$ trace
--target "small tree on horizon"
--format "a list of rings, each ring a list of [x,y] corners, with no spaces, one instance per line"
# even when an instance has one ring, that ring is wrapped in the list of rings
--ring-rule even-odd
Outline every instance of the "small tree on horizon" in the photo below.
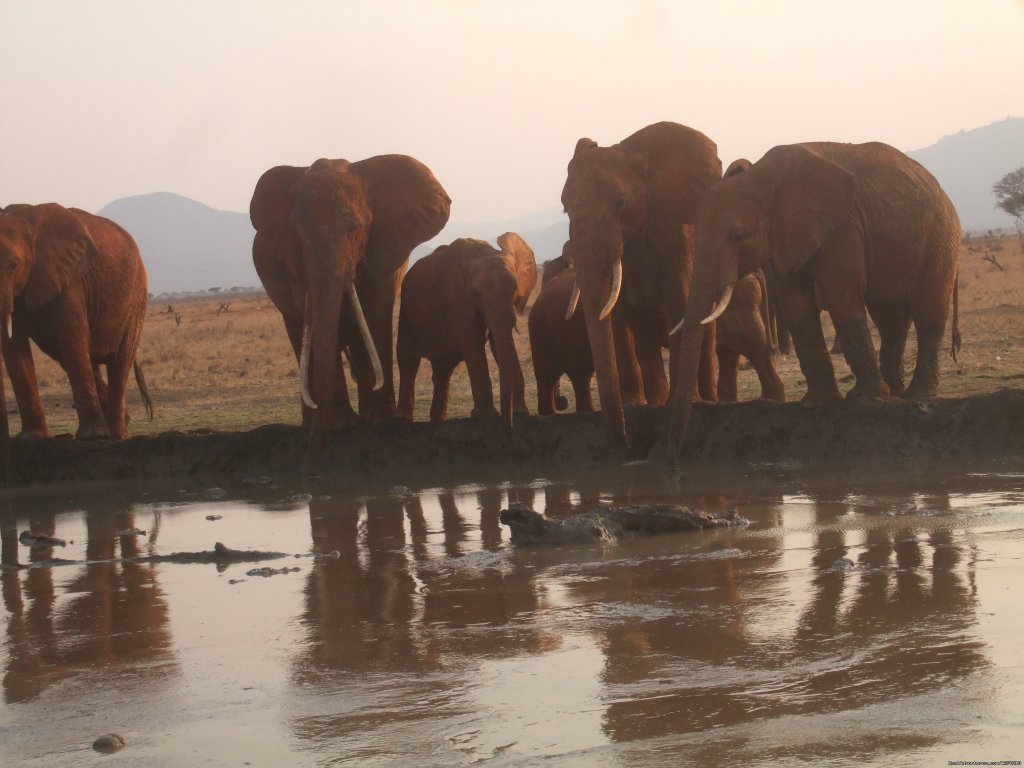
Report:
[[[992,186],[992,190],[997,199],[997,207],[1014,217],[1019,222],[1024,223],[1024,166],[1008,173]]]

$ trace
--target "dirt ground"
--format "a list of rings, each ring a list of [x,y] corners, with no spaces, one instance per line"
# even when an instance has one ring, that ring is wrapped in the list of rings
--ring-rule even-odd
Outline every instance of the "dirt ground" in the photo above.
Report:
[[[135,438],[122,445],[102,443],[78,445],[68,435],[46,441],[14,442],[11,483],[59,482],[102,478],[224,474],[239,478],[298,471],[304,440],[299,424],[297,368],[278,313],[261,293],[219,293],[200,297],[160,297],[152,299],[138,356],[155,403],[156,418],[146,421],[136,388],[130,388],[129,406]],[[975,235],[964,243],[959,276],[959,322],[965,345],[957,362],[943,355],[940,397],[924,406],[905,403],[841,404],[827,413],[803,410],[796,404],[805,389],[795,354],[779,356],[776,362],[792,402],[782,406],[763,402],[698,407],[687,453],[694,460],[756,462],[932,457],[1024,454],[1013,428],[1024,434],[1024,254],[1019,236]],[[467,420],[471,402],[464,366],[454,377],[448,424],[382,424],[359,427],[332,440],[326,466],[343,473],[376,470],[395,475],[427,469],[496,468],[508,473],[541,471],[551,465],[645,457],[661,439],[667,414],[663,409],[640,409],[629,416],[634,450],[623,458],[605,445],[599,415],[529,418],[509,438],[497,422]],[[35,350],[40,387],[52,434],[72,433],[77,426],[66,376],[58,365]],[[524,318],[517,340],[527,379],[527,404],[536,407],[535,385]],[[425,421],[430,398],[429,362],[423,361],[418,378],[416,420]],[[760,390],[753,370],[742,370],[740,401],[756,398]],[[842,357],[833,358],[842,390],[853,384]],[[16,405],[8,398],[12,433],[19,429]],[[911,369],[915,350],[912,338],[906,358]],[[539,261],[556,254],[538,254]]]

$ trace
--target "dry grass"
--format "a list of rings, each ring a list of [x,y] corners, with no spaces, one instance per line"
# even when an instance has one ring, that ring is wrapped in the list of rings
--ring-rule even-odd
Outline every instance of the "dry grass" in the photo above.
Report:
[[[176,300],[170,313],[166,303],[150,305],[139,355],[156,408],[156,419],[146,422],[137,389],[130,387],[129,411],[137,417],[131,428],[137,433],[200,429],[243,430],[267,423],[299,423],[297,367],[280,318],[270,301],[260,293]],[[960,271],[960,322],[965,344],[958,365],[947,355],[943,356],[940,395],[987,393],[1003,387],[1024,387],[1024,255],[1019,238],[999,240],[976,239],[963,250]],[[66,377],[59,366],[36,350],[35,355],[41,391],[52,433],[73,432],[78,426]],[[468,416],[472,405],[465,368],[460,366],[453,379],[449,418]],[[795,355],[781,356],[776,360],[791,400],[801,396],[805,388]],[[524,318],[516,340],[527,381],[527,402],[532,409],[536,405],[535,385]],[[418,376],[416,419],[426,419],[431,395],[430,365],[424,360]],[[759,386],[753,370],[742,370],[740,384],[740,399],[758,397]],[[842,389],[853,385],[842,358],[833,358]],[[14,432],[19,428],[13,398],[9,398]],[[911,339],[907,360],[912,361],[915,347]],[[496,371],[492,361],[492,379],[497,393]],[[230,301],[227,311],[218,311],[222,302]],[[993,256],[1003,269],[985,258]],[[567,381],[563,391],[572,397]],[[825,315],[826,335],[831,332]]]

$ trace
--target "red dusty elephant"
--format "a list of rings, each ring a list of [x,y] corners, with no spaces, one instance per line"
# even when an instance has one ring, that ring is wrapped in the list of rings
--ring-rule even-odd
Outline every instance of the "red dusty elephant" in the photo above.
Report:
[[[136,243],[126,231],[108,219],[52,203],[41,205],[9,205],[0,215],[0,321],[4,326],[3,355],[20,410],[23,435],[47,436],[49,432],[39,394],[30,340],[65,369],[69,378],[79,422],[78,439],[109,437],[128,438],[125,396],[128,377],[133,368],[148,412],[152,415],[152,405],[135,357],[144,324],[147,301],[147,275]],[[4,409],[2,433],[7,433],[7,417]],[[107,382],[100,373],[100,365],[106,366]]]
[[[445,419],[451,375],[457,365],[465,360],[470,380],[474,405],[472,417],[494,415],[493,392],[484,348],[489,338],[499,372],[501,414],[511,429],[514,413],[526,413],[524,378],[513,338],[518,314],[522,314],[536,282],[536,267],[533,252],[519,234],[508,232],[498,238],[498,250],[483,240],[461,238],[441,247],[411,266],[403,281],[397,347],[400,376],[398,415],[411,421],[413,417],[415,378],[422,357],[432,362],[434,392],[430,412],[432,422]]]
[[[342,351],[348,351],[358,388],[360,417],[373,420],[395,414],[393,371],[393,316],[397,287],[412,250],[440,232],[449,218],[450,198],[429,169],[419,161],[404,155],[380,155],[357,162],[320,159],[309,167],[278,166],[265,172],[255,187],[249,214],[256,232],[252,258],[266,291],[281,313],[300,368],[300,392],[303,405],[303,423],[311,427],[309,466],[332,429],[352,425],[356,420],[342,367]]]
[[[573,386],[577,413],[594,411],[591,392],[591,385],[594,369],[585,320],[582,313],[574,313],[567,319],[566,314],[576,282],[576,269],[569,264],[563,248],[563,255],[546,263],[542,275],[541,290],[531,309],[528,322],[531,351],[537,386],[538,414],[549,415],[566,407],[564,399],[558,394],[560,377],[564,374],[568,376]]]
[[[715,144],[701,132],[674,123],[662,122],[643,128],[612,147],[600,147],[590,139],[579,139],[568,169],[561,200],[569,218],[580,297],[593,353],[602,410],[610,438],[621,444],[628,443],[617,366],[617,351],[623,342],[610,316],[617,303],[624,302],[635,317],[632,322],[659,326],[659,332],[640,335],[651,343],[637,351],[637,358],[661,364],[661,348],[652,341],[677,324],[685,312],[691,266],[685,259],[682,226],[693,223],[702,194],[721,179],[722,169]],[[703,357],[702,396],[714,399],[714,342],[708,332]],[[670,396],[662,372],[662,384],[646,393],[649,402],[662,403]],[[677,345],[674,341],[669,352],[674,372]]]
[[[952,301],[954,314],[953,350],[960,345],[955,290],[959,256],[960,224],[953,205],[934,178],[922,166],[894,148],[877,142],[858,145],[823,142],[776,146],[750,168],[708,190],[700,204],[695,226],[696,252],[690,301],[681,334],[679,380],[673,404],[671,439],[674,458],[679,456],[689,419],[705,315],[709,321],[727,307],[738,279],[770,263],[777,274],[781,304],[808,387],[803,403],[811,407],[839,400],[840,395],[822,331],[816,291],[829,311],[856,382],[848,397],[902,394],[908,397],[934,396],[939,380],[938,353]],[[904,391],[902,359],[911,321],[916,327],[918,346],[917,362],[910,385]],[[879,332],[882,346],[877,356],[866,322],[869,313]]]

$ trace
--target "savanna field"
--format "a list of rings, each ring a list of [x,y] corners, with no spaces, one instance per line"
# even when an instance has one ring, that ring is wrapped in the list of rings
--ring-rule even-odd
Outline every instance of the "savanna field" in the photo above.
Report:
[[[152,298],[138,355],[155,405],[155,420],[146,421],[137,387],[130,381],[128,400],[134,434],[181,430],[247,430],[266,423],[299,424],[298,400],[298,367],[288,343],[281,317],[265,294],[235,292],[185,298]],[[964,346],[958,362],[943,354],[940,396],[983,394],[1007,387],[1024,388],[1024,243],[1015,235],[974,235],[963,245],[959,273],[960,326]],[[73,432],[77,427],[68,380],[59,366],[36,349],[34,353],[42,398],[52,434]],[[472,406],[465,366],[460,366],[453,377],[448,419],[468,416]],[[536,392],[525,317],[520,320],[516,342],[526,378],[527,402],[531,412],[536,412]],[[796,354],[780,355],[775,360],[790,400],[798,399],[805,390]],[[417,378],[416,420],[427,420],[432,389],[429,361],[423,360]],[[758,397],[760,389],[753,369],[742,369],[740,377],[740,400]],[[853,386],[849,371],[842,357],[832,357],[842,390]],[[7,390],[13,432],[20,430],[13,394]],[[915,351],[912,331],[905,360],[909,378]],[[497,393],[497,371],[491,358],[492,382]],[[563,378],[563,393],[571,398],[571,385]],[[827,338],[832,335],[827,316],[822,316]],[[539,263],[558,254],[536,254]],[[351,400],[356,403],[355,388],[350,379]],[[950,334],[948,324],[944,345],[948,351]]]

